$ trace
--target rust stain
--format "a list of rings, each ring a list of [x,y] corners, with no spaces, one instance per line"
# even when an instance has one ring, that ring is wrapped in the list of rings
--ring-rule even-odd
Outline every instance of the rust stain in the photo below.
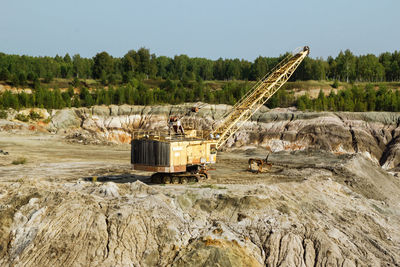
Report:
[[[286,145],[284,146],[284,150],[300,150],[304,148],[304,146],[293,143],[292,143],[288,145]]]

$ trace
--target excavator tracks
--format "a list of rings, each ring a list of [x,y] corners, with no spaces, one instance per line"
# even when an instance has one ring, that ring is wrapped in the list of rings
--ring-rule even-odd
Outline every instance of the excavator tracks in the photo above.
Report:
[[[151,183],[158,184],[184,184],[201,182],[210,178],[210,175],[206,173],[175,173],[177,174],[171,173],[156,173],[151,176],[150,181],[151,179]]]

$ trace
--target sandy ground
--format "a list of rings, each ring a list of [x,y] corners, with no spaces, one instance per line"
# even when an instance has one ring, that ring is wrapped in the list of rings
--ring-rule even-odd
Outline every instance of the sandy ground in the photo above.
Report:
[[[0,182],[13,182],[25,179],[32,179],[40,181],[61,182],[91,181],[94,176],[100,182],[132,183],[138,180],[145,183],[159,188],[166,185],[151,184],[149,178],[152,173],[132,170],[130,162],[130,145],[87,145],[67,142],[62,136],[39,133],[33,134],[8,134],[0,133],[0,149],[9,153],[8,155],[0,155]],[[395,202],[400,201],[400,197],[397,192],[400,187],[400,179],[392,176],[375,164],[363,159],[364,166],[359,166],[359,162],[352,163],[352,155],[348,154],[341,155],[318,151],[279,152],[270,154],[268,161],[273,164],[271,171],[260,173],[253,173],[248,171],[248,158],[265,158],[269,152],[259,148],[248,147],[237,150],[219,152],[217,158],[217,164],[211,165],[211,179],[201,182],[201,186],[214,185],[226,186],[231,185],[235,188],[239,185],[270,185],[305,181],[313,177],[320,179],[332,179],[341,184],[350,187],[357,192],[371,198],[380,200],[391,199]],[[11,162],[24,157],[27,163],[16,165]],[[175,184],[167,187],[177,188]]]
[[[110,180],[124,182],[133,182],[139,180],[147,182],[151,173],[131,170],[130,159],[130,145],[86,145],[67,142],[59,136],[38,133],[29,135],[13,135],[0,133],[0,149],[7,151],[10,155],[0,155],[0,176],[3,180],[16,180],[33,175],[38,179],[43,179],[53,181],[57,180],[72,181],[82,179],[87,179],[97,175],[99,181]],[[259,149],[248,149],[248,150],[225,152],[219,152],[217,164],[211,166],[211,172],[212,178],[204,183],[211,184],[251,184],[255,182],[269,183],[285,181],[284,175],[280,175],[284,167],[276,166],[268,173],[253,174],[247,171],[248,163],[248,158],[253,157],[265,158],[267,152]],[[11,163],[18,158],[26,158],[27,162],[18,166]],[[278,157],[273,155],[269,158],[277,162]]]
[[[139,180],[149,184],[149,178],[152,173],[132,170],[130,162],[130,145],[125,144],[117,145],[87,145],[68,142],[60,136],[40,133],[32,134],[14,134],[0,133],[0,149],[9,153],[9,155],[0,155],[0,177],[2,181],[14,181],[28,177],[34,177],[39,180],[75,182],[81,179],[88,180],[97,175],[99,181],[132,182]],[[347,160],[348,156],[344,155],[336,155],[329,153],[320,153],[316,151],[307,152],[277,153],[270,154],[269,161],[274,165],[270,171],[261,173],[253,173],[248,171],[248,158],[265,158],[269,152],[259,148],[250,147],[230,151],[218,152],[217,164],[211,165],[210,173],[212,178],[202,183],[207,184],[271,184],[289,182],[301,182],[314,174],[316,169],[322,171]],[[11,163],[18,158],[26,158],[26,164],[15,165]]]
[[[84,145],[72,143],[68,143],[58,136],[38,133],[29,135],[13,135],[0,133],[0,149],[9,153],[9,155],[0,155],[0,177],[7,180],[12,179],[20,179],[27,176],[34,176],[39,179],[76,180],[86,176],[100,175],[105,172],[110,172],[122,173],[130,170],[130,146],[126,145],[104,146]],[[11,162],[21,157],[27,160],[26,164],[14,165]]]

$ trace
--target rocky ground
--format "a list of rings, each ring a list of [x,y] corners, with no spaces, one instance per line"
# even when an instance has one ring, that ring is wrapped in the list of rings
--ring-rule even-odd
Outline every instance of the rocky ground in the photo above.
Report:
[[[258,113],[219,155],[211,180],[198,184],[176,185],[149,184],[149,173],[129,170],[129,149],[130,127],[143,130],[161,130],[170,113],[185,112],[186,107],[158,107],[153,109],[122,106],[48,112],[48,123],[24,123],[11,120],[0,120],[0,149],[9,153],[0,155],[0,266],[270,266],[400,266],[400,180],[397,176],[397,113],[304,113],[287,110]],[[229,107],[223,106],[209,106],[184,118],[185,123],[204,129],[213,125]],[[256,174],[246,171],[249,157],[264,158],[271,149],[269,161],[274,165],[269,172]],[[17,165],[11,163],[25,157],[26,163]]]

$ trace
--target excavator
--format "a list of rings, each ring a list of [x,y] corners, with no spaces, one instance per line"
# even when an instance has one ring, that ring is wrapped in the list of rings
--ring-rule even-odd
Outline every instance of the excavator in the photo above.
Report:
[[[197,182],[211,178],[208,172],[210,164],[216,163],[217,152],[244,124],[247,121],[287,82],[300,64],[309,53],[309,47],[305,46],[297,49],[286,56],[283,60],[261,79],[224,115],[222,120],[213,131],[208,131],[184,130],[178,116],[169,118],[169,123],[170,129],[168,133],[138,131],[132,134],[131,151],[131,159],[132,169],[153,172],[150,181],[154,183],[173,184],[193,182]]]

